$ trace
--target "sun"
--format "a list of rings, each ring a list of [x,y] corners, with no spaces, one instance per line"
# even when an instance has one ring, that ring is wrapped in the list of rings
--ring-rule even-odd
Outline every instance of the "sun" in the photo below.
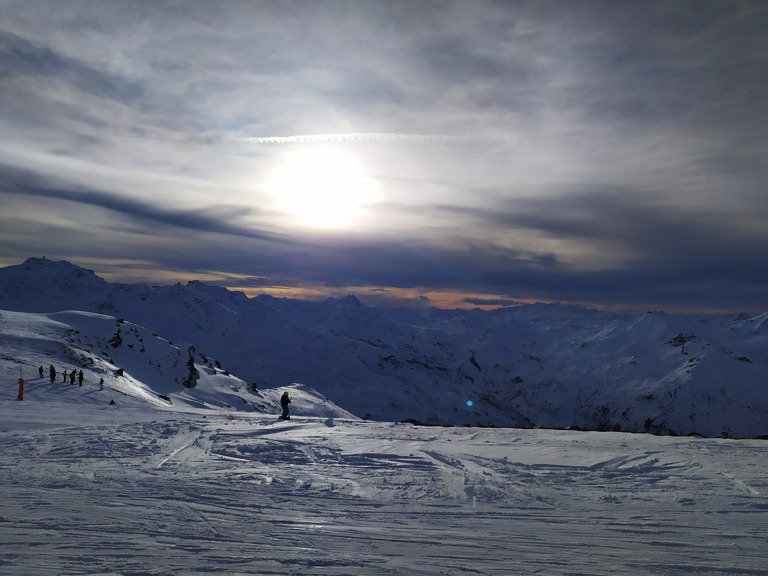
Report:
[[[366,208],[376,200],[375,182],[366,172],[361,162],[343,149],[332,147],[310,147],[291,151],[283,158],[273,173],[269,187],[278,210],[288,215],[297,223],[304,226],[318,228],[340,228],[351,227],[361,222],[366,214]]]

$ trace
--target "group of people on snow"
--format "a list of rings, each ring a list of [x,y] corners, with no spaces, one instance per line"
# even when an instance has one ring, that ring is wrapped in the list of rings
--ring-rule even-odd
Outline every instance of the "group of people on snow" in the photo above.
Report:
[[[70,383],[74,384],[76,378],[81,386],[83,385],[84,377],[83,371],[72,370],[68,375],[66,369],[65,369],[62,376],[62,382],[66,382],[69,378]],[[281,397],[280,402],[282,409],[282,413],[281,418],[285,420],[290,420],[290,412],[289,405],[291,404],[291,400],[286,390]],[[49,367],[49,372],[50,382],[54,384],[57,373],[55,367],[51,364]],[[41,364],[39,371],[40,378],[44,378],[44,368]],[[99,383],[100,389],[103,390],[104,384],[103,378],[101,378]]]
[[[66,383],[69,378],[70,384],[74,384],[76,377],[81,387],[83,385],[84,377],[83,371],[72,370],[72,372],[68,374],[65,368],[62,375],[62,382]],[[49,367],[49,372],[50,384],[55,382],[57,373],[55,367],[51,364]],[[42,365],[39,368],[40,379],[44,377],[44,369]]]

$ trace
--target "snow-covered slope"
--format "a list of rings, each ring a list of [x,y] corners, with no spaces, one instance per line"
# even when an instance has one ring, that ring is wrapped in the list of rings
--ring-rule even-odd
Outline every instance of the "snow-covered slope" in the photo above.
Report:
[[[653,312],[637,315],[620,315],[556,304],[535,304],[490,312],[363,307],[354,297],[317,303],[265,297],[249,299],[240,293],[196,282],[156,287],[110,283],[72,264],[32,258],[21,265],[0,269],[0,309],[51,313],[72,308],[111,316],[98,331],[100,360],[116,366],[142,346],[139,337],[172,341],[173,358],[156,359],[166,371],[175,362],[173,377],[152,369],[145,351],[132,372],[157,395],[184,394],[196,389],[184,389],[190,353],[203,381],[209,374],[220,379],[225,369],[241,383],[257,383],[263,393],[298,382],[358,417],[392,421],[410,419],[428,423],[504,426],[578,427],[586,429],[736,437],[768,436],[768,314],[701,317],[685,317]],[[74,327],[80,347],[90,345],[91,329]],[[118,350],[102,343],[119,329],[125,344]],[[228,398],[219,402],[234,406],[238,401]],[[249,407],[258,401],[241,395]],[[222,368],[209,364],[214,357]]]
[[[17,380],[21,376],[24,380],[23,397],[27,402],[66,402],[107,406],[112,402],[121,407],[137,408],[150,406],[162,410],[190,413],[246,413],[280,414],[279,397],[283,390],[287,391],[304,416],[356,419],[353,415],[335,405],[323,396],[301,384],[294,384],[277,389],[258,390],[223,369],[218,361],[199,353],[193,348],[181,349],[147,329],[115,317],[80,311],[65,311],[47,314],[0,311],[0,378],[7,383],[14,382],[14,387],[5,387],[4,399],[18,394]],[[84,373],[83,383],[67,378],[73,371]],[[56,373],[54,380],[50,379],[49,366],[54,366]]]

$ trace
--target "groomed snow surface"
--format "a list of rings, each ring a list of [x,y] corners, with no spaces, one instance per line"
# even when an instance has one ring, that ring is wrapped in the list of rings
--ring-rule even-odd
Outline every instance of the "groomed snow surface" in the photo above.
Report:
[[[302,415],[302,387],[294,387],[294,420],[280,421],[275,414],[222,410],[177,411],[89,383],[82,387],[33,378],[27,382],[24,402],[16,400],[16,384],[3,383],[0,405],[0,573],[4,575],[336,575],[663,574],[768,574],[768,486],[765,441],[666,437],[616,433],[421,426]],[[310,413],[321,404],[305,402]]]

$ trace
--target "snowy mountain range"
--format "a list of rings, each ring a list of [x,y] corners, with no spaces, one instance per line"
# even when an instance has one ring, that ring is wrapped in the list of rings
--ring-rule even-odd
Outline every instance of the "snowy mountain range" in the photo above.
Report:
[[[412,420],[427,424],[562,428],[741,438],[768,437],[768,315],[680,316],[660,312],[617,314],[558,304],[532,304],[490,311],[365,307],[353,296],[314,302],[260,296],[256,298],[196,281],[168,286],[109,283],[92,272],[65,261],[31,258],[21,264],[0,269],[0,374],[4,382],[15,382],[21,371],[30,386],[64,386],[60,377],[51,385],[46,367],[53,363],[58,371],[84,370],[86,381],[82,401],[97,401],[92,389],[102,377],[107,388],[135,402],[194,410],[244,410],[278,414],[277,399],[282,390],[291,387],[294,413],[388,421]],[[81,394],[80,386],[70,384],[72,394]],[[45,375],[38,379],[38,366],[45,366]]]

